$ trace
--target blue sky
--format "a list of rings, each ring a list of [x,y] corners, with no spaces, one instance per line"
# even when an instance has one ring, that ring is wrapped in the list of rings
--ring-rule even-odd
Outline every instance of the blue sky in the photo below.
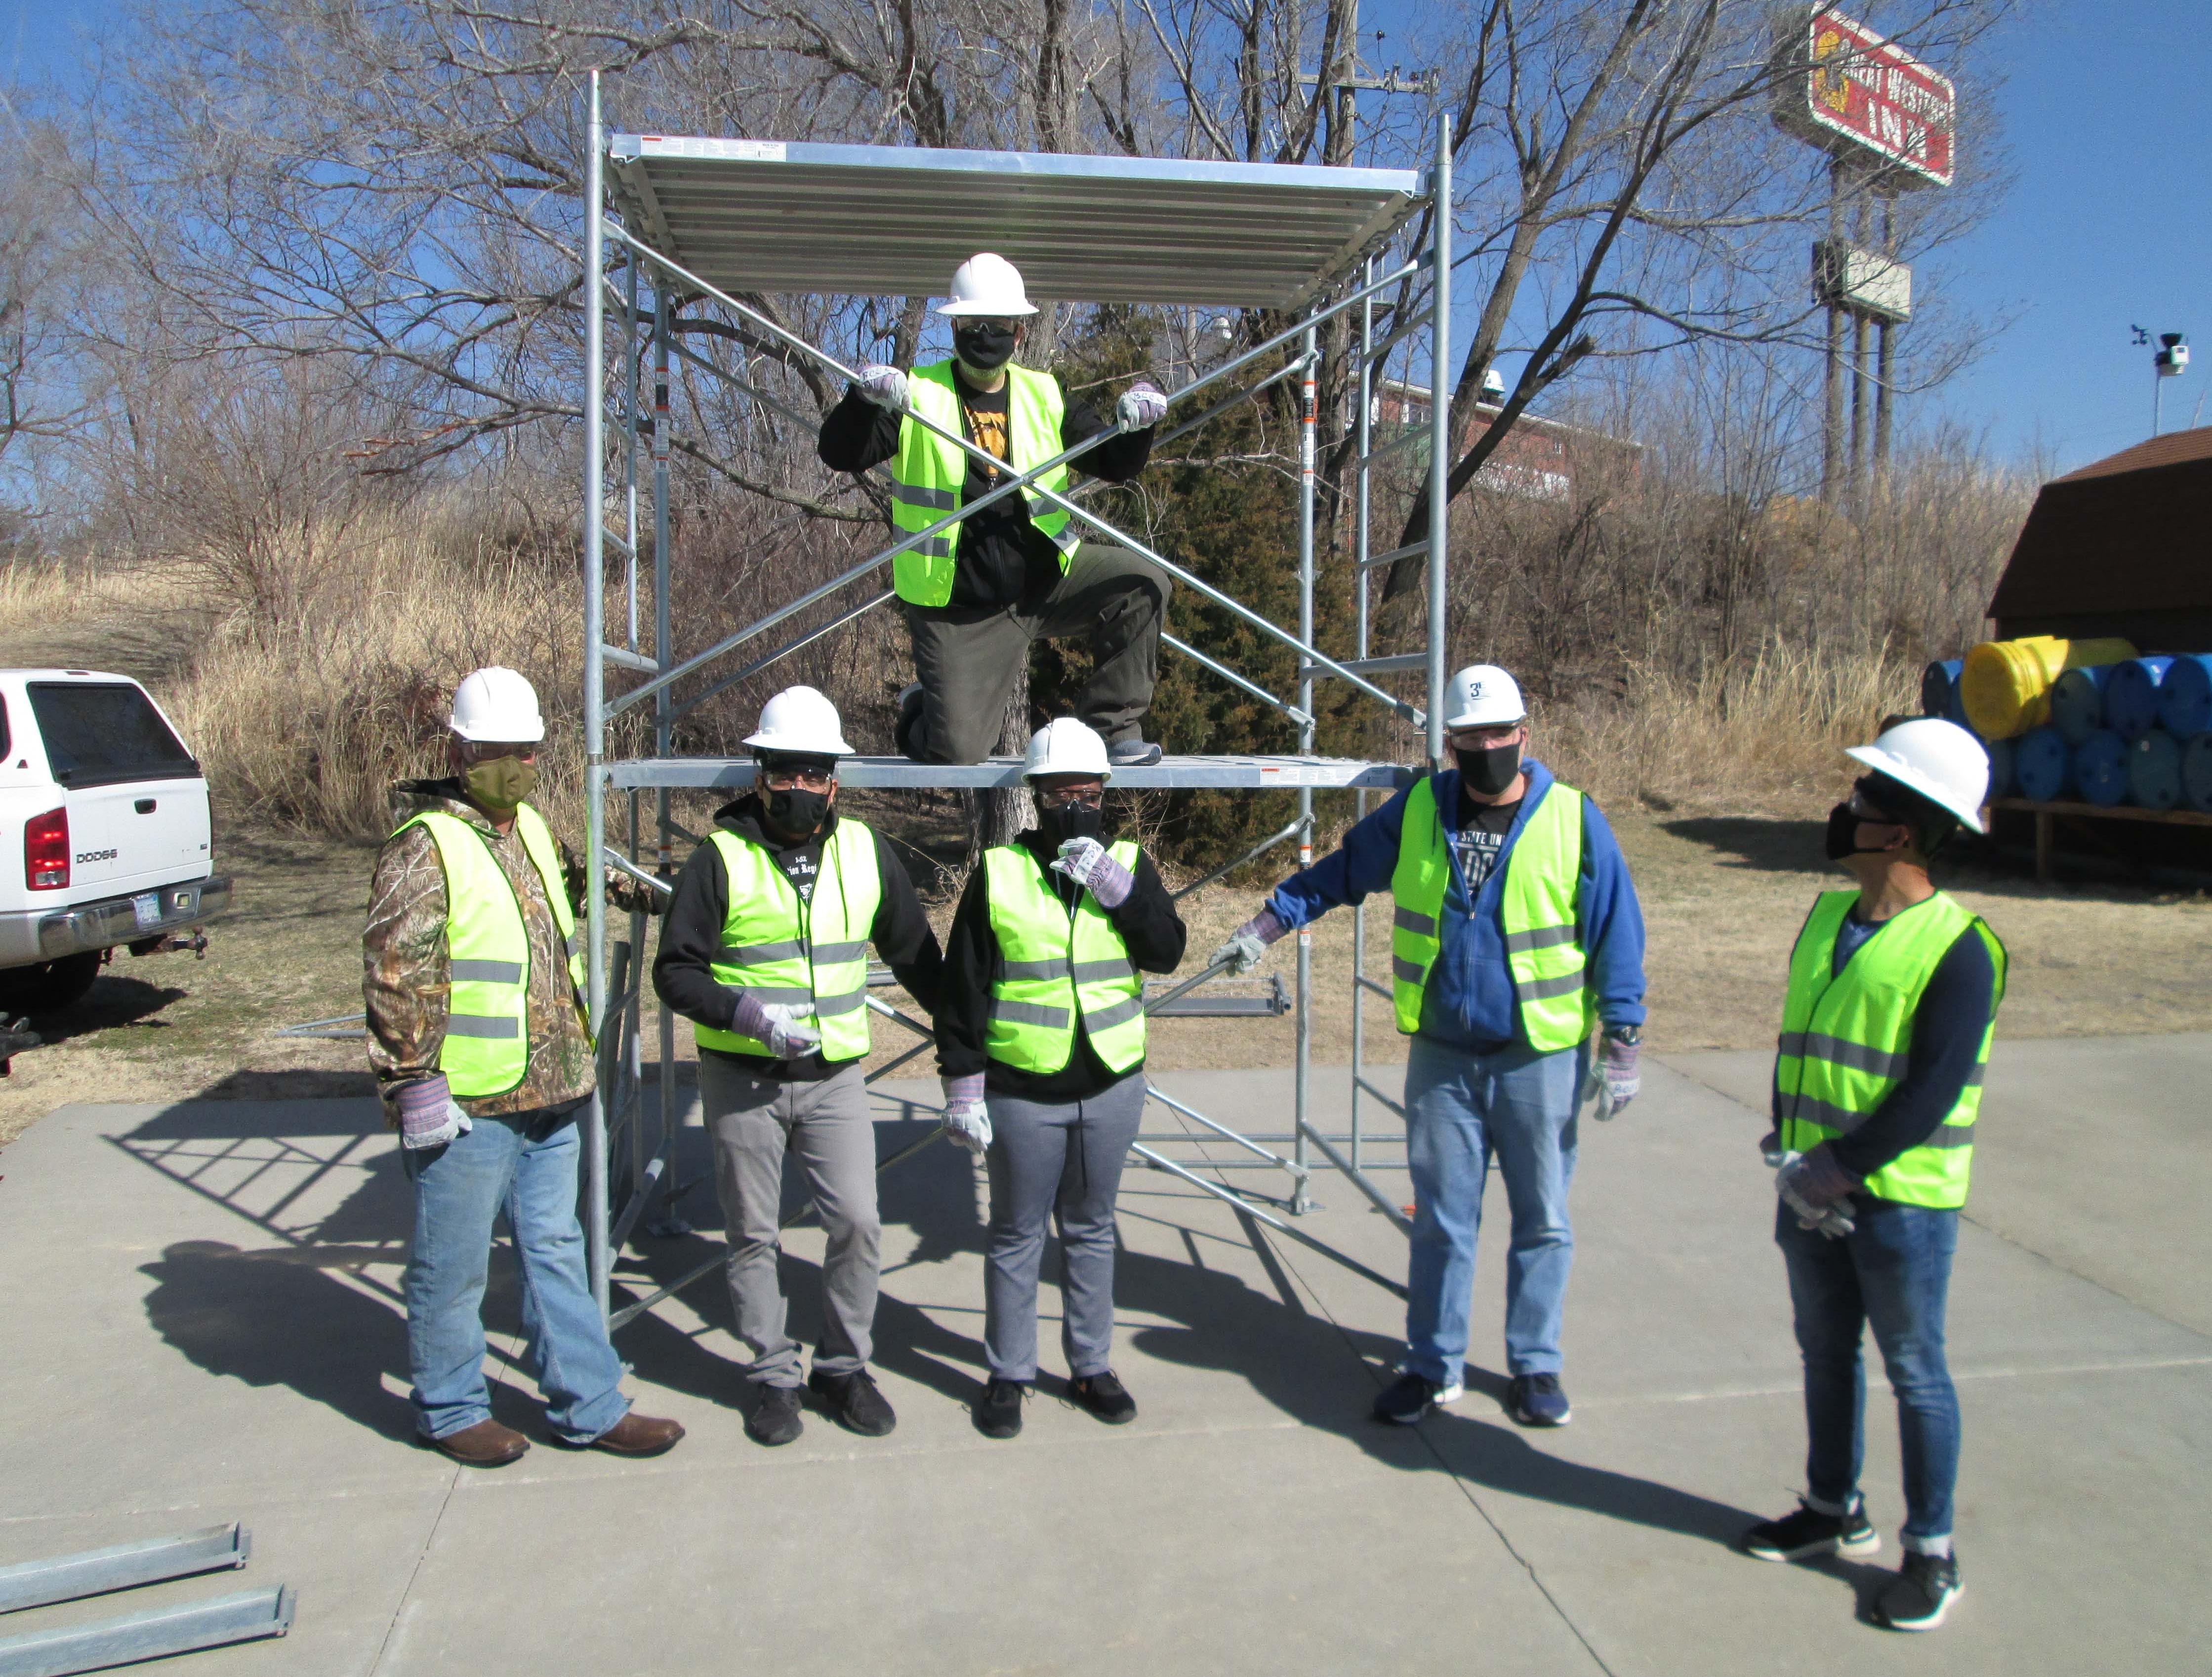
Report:
[[[1997,450],[2068,469],[2141,441],[2151,430],[2152,376],[2148,351],[2130,345],[2129,326],[2188,332],[2202,360],[2166,389],[2166,429],[2180,429],[2198,409],[2212,422],[2212,210],[2202,200],[2212,168],[2212,50],[2207,50],[2203,0],[2033,0],[1984,47],[1984,75],[2002,78],[2000,121],[2017,180],[1990,221],[1943,253],[1954,300],[1990,319],[2011,320],[1984,355],[1929,403],[1989,437]],[[91,0],[0,0],[0,68],[30,76],[67,69],[80,33],[106,9]]]

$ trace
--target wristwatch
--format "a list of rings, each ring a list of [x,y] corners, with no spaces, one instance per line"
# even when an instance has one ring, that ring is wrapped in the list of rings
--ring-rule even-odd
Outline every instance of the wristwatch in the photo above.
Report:
[[[1609,1026],[1605,1028],[1604,1034],[1607,1039],[1631,1046],[1639,1046],[1641,1040],[1641,1028],[1637,1026]]]

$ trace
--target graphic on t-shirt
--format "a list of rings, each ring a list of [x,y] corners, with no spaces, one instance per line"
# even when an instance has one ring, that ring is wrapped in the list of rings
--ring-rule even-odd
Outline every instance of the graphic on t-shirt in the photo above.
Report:
[[[1478,827],[1462,827],[1449,833],[1452,848],[1471,896],[1479,893],[1496,866],[1504,846],[1506,834],[1502,832],[1489,832]]]
[[[1009,460],[1008,416],[1004,407],[991,412],[963,405],[963,410],[971,439],[980,448],[1000,460]],[[990,477],[994,482],[1000,474],[994,468],[986,468]]]
[[[809,902],[819,871],[814,855],[803,850],[784,852],[779,859],[795,893],[802,902]]]

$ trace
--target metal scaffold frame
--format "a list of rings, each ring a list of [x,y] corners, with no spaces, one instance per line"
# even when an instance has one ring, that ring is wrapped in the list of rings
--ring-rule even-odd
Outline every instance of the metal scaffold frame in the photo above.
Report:
[[[1140,554],[1192,590],[1299,656],[1295,698],[1286,698],[1170,634],[1164,643],[1293,723],[1298,753],[1288,757],[1176,757],[1115,773],[1120,788],[1235,787],[1297,791],[1296,819],[1186,889],[1186,893],[1295,838],[1302,867],[1313,860],[1316,789],[1354,790],[1361,808],[1409,777],[1404,767],[1316,757],[1316,681],[1338,679],[1423,730],[1430,764],[1441,764],[1445,671],[1452,216],[1449,117],[1438,118],[1432,164],[1420,173],[619,136],[609,140],[598,72],[590,76],[584,227],[584,721],[586,752],[586,878],[613,867],[648,882],[675,863],[672,790],[749,786],[750,759],[672,755],[674,724],[699,704],[893,599],[883,587],[677,702],[674,686],[839,593],[873,580],[897,556],[1011,493],[1070,513],[1073,525]],[[1298,379],[1298,620],[1295,633],[1250,609],[1083,505],[1083,488],[1054,491],[1040,480],[1121,431],[1117,425],[1018,475],[697,653],[677,656],[669,602],[672,376],[678,362],[810,430],[817,421],[673,338],[674,294],[713,303],[784,352],[848,381],[855,371],[740,299],[766,290],[928,295],[980,237],[1066,300],[1267,307],[1301,315],[1295,324],[1195,376],[1169,396],[1170,408],[1296,345],[1286,363],[1160,434],[1167,442],[1291,377]],[[601,1075],[586,1117],[585,1217],[592,1289],[615,1327],[721,1265],[723,1253],[620,1311],[611,1308],[612,1263],[634,1229],[683,1227],[648,1218],[672,1186],[678,1125],[672,1012],[657,1008],[658,1117],[647,1136],[642,1035],[647,915],[635,912],[611,948],[604,893],[587,892],[587,997]],[[1308,1211],[1316,1154],[1403,1229],[1398,1201],[1365,1175],[1360,1095],[1399,1107],[1363,1076],[1364,996],[1390,991],[1365,975],[1365,910],[1355,909],[1349,1133],[1325,1134],[1310,1113],[1313,974],[1310,931],[1297,934],[1294,1115],[1286,1136],[1245,1134],[1155,1089],[1151,1098],[1185,1124],[1185,1133],[1139,1136],[1138,1156],[1400,1292],[1403,1290],[1284,1220]],[[1357,652],[1339,661],[1316,646],[1316,514],[1319,328],[1356,309],[1358,350],[1354,504]],[[1373,446],[1376,368],[1420,346],[1428,348],[1427,534],[1422,542],[1376,555],[1370,551],[1370,486],[1376,463],[1414,435]],[[1428,623],[1422,652],[1370,656],[1370,576],[1400,559],[1426,562]],[[855,757],[840,768],[846,785],[975,789],[1018,784],[1018,759],[951,767]],[[651,701],[653,755],[609,758],[610,719]],[[929,1026],[871,995],[867,1006],[919,1039],[868,1081],[887,1076],[932,1046]],[[1240,1167],[1286,1173],[1291,1191],[1277,1198],[1199,1174]],[[932,195],[1008,208],[996,230],[933,211]],[[1383,253],[1403,225],[1432,204],[1428,246],[1392,263]],[[1377,296],[1426,284],[1380,345],[1375,338]],[[619,559],[628,611],[615,645],[607,623],[609,559]],[[1221,1141],[1243,1157],[1176,1161],[1160,1144]],[[1424,672],[1426,703],[1417,708],[1370,678]],[[1158,1013],[1218,973],[1212,967],[1146,1003]],[[649,649],[641,619],[641,566],[650,553],[653,608]],[[1109,206],[1125,216],[1103,254],[1095,225]],[[914,211],[852,216],[860,194]],[[610,832],[610,797],[627,800],[626,832]],[[973,456],[988,459],[967,439],[909,415]],[[838,239],[848,220],[867,226],[866,247]],[[623,348],[610,368],[609,314],[619,319]],[[1153,241],[1129,253],[1131,216]],[[929,1143],[926,1138],[883,1161],[879,1174]],[[611,693],[610,669],[645,679]]]

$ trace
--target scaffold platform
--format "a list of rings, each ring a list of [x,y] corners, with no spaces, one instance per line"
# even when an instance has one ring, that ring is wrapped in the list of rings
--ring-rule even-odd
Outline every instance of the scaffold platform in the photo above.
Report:
[[[1412,782],[1415,771],[1403,765],[1341,759],[1232,754],[1166,756],[1152,765],[1115,767],[1110,782],[1115,790],[1169,790],[1197,789],[1394,790]],[[901,757],[854,756],[839,760],[838,780],[846,786],[909,790],[957,789],[974,790],[1015,788],[1022,783],[1023,759],[1008,756],[967,765],[922,765]],[[689,757],[619,760],[608,765],[607,783],[614,790],[682,789],[742,789],[753,784],[756,767],[751,759]]]

